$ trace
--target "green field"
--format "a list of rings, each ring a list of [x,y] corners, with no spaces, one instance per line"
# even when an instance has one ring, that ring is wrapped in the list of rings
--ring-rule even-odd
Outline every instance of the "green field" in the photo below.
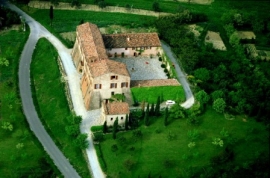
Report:
[[[142,102],[144,101],[150,103],[155,103],[157,102],[157,98],[160,96],[162,101],[171,100],[176,100],[182,102],[185,100],[185,94],[183,89],[182,86],[162,86],[158,87],[141,87],[131,88],[132,96],[133,94],[133,100],[135,101]]]
[[[79,25],[82,20],[85,22],[90,22],[95,24],[99,27],[105,27],[111,25],[120,25],[132,28],[139,27],[143,27],[147,26],[152,25],[153,22],[156,17],[152,17],[140,15],[126,14],[118,13],[96,12],[89,11],[71,10],[54,10],[54,16],[53,23],[52,27],[49,26],[50,22],[49,14],[49,10],[39,9],[30,9],[29,14],[46,27],[53,30],[58,33],[76,31],[76,27]]]
[[[209,107],[205,114],[198,117],[201,124],[198,126],[189,125],[185,119],[169,120],[169,125],[165,128],[163,117],[156,118],[156,117],[151,118],[151,123],[149,127],[144,126],[143,121],[141,125],[138,129],[143,133],[141,138],[134,136],[133,131],[121,132],[117,133],[116,140],[112,139],[112,134],[105,134],[105,141],[100,142],[100,147],[107,167],[106,172],[109,177],[146,177],[150,175],[153,177],[192,177],[193,173],[191,170],[197,170],[204,166],[210,166],[210,159],[220,153],[228,146],[233,149],[234,155],[233,164],[241,166],[245,163],[257,158],[258,155],[262,154],[266,156],[269,155],[269,145],[268,141],[269,135],[265,126],[250,119],[244,122],[243,117],[238,116],[233,120],[226,120],[223,115],[217,113]],[[222,138],[224,143],[223,147],[212,144],[213,138]],[[197,130],[197,138],[188,136],[188,132]],[[190,148],[188,145],[193,141],[196,145]],[[228,137],[221,134],[222,130],[228,133]],[[118,150],[112,149],[112,145],[117,145]],[[95,149],[99,149],[97,145]]]
[[[8,66],[0,66],[0,126],[1,124],[0,133],[1,142],[0,147],[1,152],[0,155],[0,173],[1,177],[16,177],[31,176],[35,177],[40,176],[56,176],[52,168],[47,162],[51,162],[43,148],[38,141],[33,135],[30,129],[22,110],[21,100],[19,95],[18,84],[18,75],[19,57],[23,48],[24,44],[28,38],[29,32],[11,31],[7,31],[3,32],[0,32],[0,58],[6,58],[9,62]],[[11,124],[10,130],[3,128],[4,123],[8,123],[7,122]]]
[[[90,177],[90,175],[86,161],[83,155],[85,153],[74,144],[74,139],[66,133],[65,128],[68,124],[67,118],[72,114],[70,110],[68,105],[64,87],[65,83],[61,82],[61,74],[58,66],[57,59],[58,55],[56,50],[45,38],[40,39],[34,52],[31,68],[32,87],[33,97],[35,101],[35,105],[40,118],[45,125],[46,129],[52,138],[65,155],[69,160],[79,174],[83,177]]]

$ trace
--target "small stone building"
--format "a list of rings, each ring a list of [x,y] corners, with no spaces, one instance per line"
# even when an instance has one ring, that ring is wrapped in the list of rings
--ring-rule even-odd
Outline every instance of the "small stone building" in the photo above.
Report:
[[[101,120],[105,122],[106,120],[107,122],[107,126],[112,126],[117,118],[118,118],[118,125],[123,126],[124,126],[126,118],[127,115],[129,118],[130,110],[129,112],[129,107],[128,103],[124,102],[115,101],[113,102],[103,102],[102,105],[102,109]]]
[[[126,33],[124,34],[118,34],[104,35],[102,36],[103,38],[107,54],[110,57],[126,56],[128,57],[141,55],[142,56],[153,56],[160,55],[162,52],[161,48],[161,44],[157,33]]]
[[[77,27],[76,36],[76,40],[71,54],[76,68],[81,74],[81,88],[84,102],[86,109],[90,109],[91,100],[95,99],[94,103],[101,103],[102,100],[109,99],[113,95],[118,93],[123,94],[130,93],[130,76],[125,64],[119,62],[113,61],[108,59],[102,37],[100,32],[97,26],[89,23],[85,23]]]

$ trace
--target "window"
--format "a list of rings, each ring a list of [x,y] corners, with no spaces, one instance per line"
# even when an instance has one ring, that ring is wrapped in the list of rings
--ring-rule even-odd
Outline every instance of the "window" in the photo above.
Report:
[[[132,50],[135,50],[135,47],[132,47]]]
[[[110,86],[110,88],[117,88],[117,83],[111,83]]]
[[[122,82],[121,84],[121,88],[128,87],[128,82]]]
[[[111,75],[111,80],[117,80],[118,78],[118,76],[114,76],[116,75],[112,76]]]
[[[81,62],[81,66],[84,66],[84,62],[82,60]]]
[[[121,117],[121,120],[123,120],[123,117]]]
[[[114,118],[111,118],[111,122],[113,119]]]
[[[126,51],[128,48],[125,48]]]
[[[101,89],[102,87],[102,85],[100,84],[96,84],[94,85],[95,89]]]

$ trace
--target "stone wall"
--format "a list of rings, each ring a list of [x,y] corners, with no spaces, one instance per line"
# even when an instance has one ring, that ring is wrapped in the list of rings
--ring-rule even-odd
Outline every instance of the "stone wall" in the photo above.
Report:
[[[156,80],[139,80],[131,81],[131,87],[145,87],[162,86],[180,86],[180,82],[179,84],[178,80],[174,79],[158,79]]]

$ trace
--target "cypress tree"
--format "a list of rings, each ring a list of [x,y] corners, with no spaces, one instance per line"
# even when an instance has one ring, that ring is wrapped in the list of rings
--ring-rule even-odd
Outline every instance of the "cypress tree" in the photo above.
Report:
[[[105,121],[103,125],[103,133],[107,133],[107,129],[108,131],[107,126],[107,121]]]
[[[125,130],[128,130],[129,123],[128,119],[129,121],[128,115],[126,115],[125,124]]]
[[[168,114],[169,116],[168,112],[168,108],[167,106],[165,110],[164,121],[164,125],[167,126],[168,124]]]
[[[144,118],[145,126],[148,126],[149,124],[149,104],[148,102],[147,107]]]
[[[155,110],[155,115],[158,116],[160,115],[160,96],[158,96],[156,105]]]
[[[53,16],[53,6],[50,6],[50,12],[49,16],[50,14],[51,25],[52,27],[52,22],[54,14]]]
[[[116,139],[116,135],[118,127],[118,116],[114,122],[113,127],[113,139]]]

